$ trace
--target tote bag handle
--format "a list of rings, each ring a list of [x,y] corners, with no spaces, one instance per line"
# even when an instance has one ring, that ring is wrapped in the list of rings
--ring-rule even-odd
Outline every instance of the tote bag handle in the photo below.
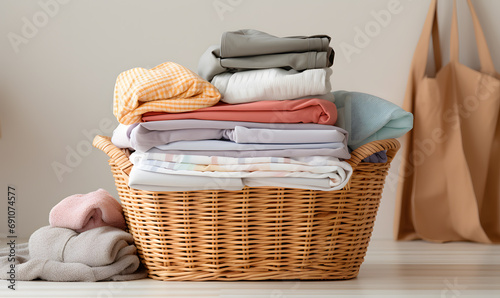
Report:
[[[439,37],[437,21],[437,0],[432,0],[430,6],[419,41],[418,41],[412,63],[414,79],[419,80],[423,78],[425,74],[428,55],[429,42],[432,33],[433,45],[433,49],[435,58],[436,72],[441,68],[441,55],[439,41]],[[467,0],[469,8],[471,13],[481,67],[481,72],[489,74],[495,73],[495,69],[487,43],[481,26],[471,0]],[[458,24],[456,10],[456,0],[453,1],[453,12],[451,28],[450,43],[450,61],[458,62],[459,43],[458,42]]]
[[[436,72],[438,72],[441,67],[441,54],[437,16],[437,0],[431,0],[431,2],[427,16],[418,42],[413,56],[412,67],[413,78],[416,80],[420,80],[425,74],[428,56],[429,43],[431,35],[432,34],[434,56]]]
[[[481,26],[473,5],[471,0],[467,0],[473,23],[475,35],[479,58],[480,60],[481,72],[489,74],[495,73],[495,69],[487,43]],[[451,28],[450,45],[450,61],[454,61],[458,62],[459,52],[458,29],[457,13],[456,4],[456,0],[453,0],[453,12]]]

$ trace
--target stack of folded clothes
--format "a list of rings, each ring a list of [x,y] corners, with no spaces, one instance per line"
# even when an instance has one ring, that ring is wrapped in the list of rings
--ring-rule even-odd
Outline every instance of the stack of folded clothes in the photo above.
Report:
[[[114,113],[120,123],[113,134],[112,141],[118,148],[128,148],[135,152],[129,156],[133,165],[129,178],[129,187],[152,191],[239,190],[246,186],[283,187],[330,191],[344,188],[352,173],[352,167],[344,160],[350,158],[347,130],[335,125],[339,116],[330,85],[331,69],[334,53],[329,46],[330,37],[324,35],[279,38],[253,29],[223,33],[220,45],[210,47],[201,57],[197,74],[175,63],[167,62],[149,70],[140,68],[127,71],[118,76],[115,89]],[[343,124],[352,118],[342,115]]]
[[[52,208],[49,217],[50,226],[46,226],[39,229],[32,234],[28,243],[17,244],[14,256],[9,248],[0,250],[0,279],[9,279],[8,270],[15,263],[17,280],[31,280],[40,279],[50,281],[76,281],[129,280],[145,278],[147,274],[146,270],[141,266],[131,234],[125,231],[126,224],[122,214],[122,207],[104,188],[90,193],[69,196]]]
[[[331,91],[330,78],[332,71],[329,67],[333,65],[334,51],[329,45],[331,38],[325,35],[288,37],[281,38],[255,30],[248,29],[223,33],[220,45],[210,46],[200,59],[198,72],[202,78],[211,82],[222,93],[222,101],[233,104],[264,100],[284,100],[326,94]]]
[[[334,126],[337,119],[337,109],[332,101],[330,79],[334,53],[329,45],[330,37],[324,35],[305,37],[276,37],[253,29],[223,33],[220,46],[211,47],[200,59],[198,74],[169,61],[150,70],[139,68],[120,73],[115,88],[114,113],[120,123],[112,138],[113,143],[120,148],[130,148],[135,152],[129,157],[134,166],[130,174],[129,187],[152,191],[177,191],[214,189],[239,190],[246,186],[290,187],[323,190],[341,189],[348,181],[353,169],[343,160],[350,158],[347,142],[347,131]]]

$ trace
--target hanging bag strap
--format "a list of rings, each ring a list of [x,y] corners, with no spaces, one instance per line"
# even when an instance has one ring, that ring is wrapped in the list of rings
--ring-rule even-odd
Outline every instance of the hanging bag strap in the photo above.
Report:
[[[436,72],[440,70],[442,65],[441,52],[439,38],[439,33],[437,15],[437,0],[432,0],[429,9],[421,34],[414,53],[412,64],[412,73],[415,80],[419,80],[423,78],[425,74],[428,57],[430,39],[432,35],[434,57]]]
[[[459,58],[459,50],[458,29],[457,13],[456,4],[456,0],[453,0],[453,5],[452,20],[451,24],[450,41],[450,62],[458,62]]]
[[[435,67],[435,71],[436,73],[441,69],[442,65],[441,51],[440,42],[439,31],[437,15],[437,10],[435,10],[435,16],[433,21],[432,30],[433,51],[434,55]]]
[[[493,62],[491,56],[483,31],[478,18],[471,0],[467,0],[473,23],[475,35],[479,58],[480,60],[481,72],[489,74],[494,74],[495,70]],[[453,0],[453,12],[451,28],[450,43],[450,61],[458,62],[459,54],[458,24],[457,17],[456,0]]]
[[[480,59],[481,71],[485,73],[492,74],[496,72],[490,52],[483,31],[471,0],[468,0],[468,3],[472,18],[478,50],[478,54]]]

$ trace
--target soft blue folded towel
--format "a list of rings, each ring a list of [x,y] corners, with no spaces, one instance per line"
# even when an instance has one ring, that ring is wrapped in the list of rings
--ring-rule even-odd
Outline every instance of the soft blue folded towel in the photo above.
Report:
[[[349,132],[348,146],[353,150],[365,144],[373,141],[400,137],[413,128],[413,115],[394,104],[381,98],[366,93],[343,91],[335,91],[333,94],[335,98],[335,103],[337,107],[338,115],[337,121],[335,125],[344,129]]]

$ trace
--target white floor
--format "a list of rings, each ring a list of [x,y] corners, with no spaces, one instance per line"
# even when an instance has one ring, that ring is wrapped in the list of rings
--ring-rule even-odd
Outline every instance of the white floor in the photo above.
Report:
[[[274,298],[291,297],[295,298],[310,297],[316,298],[341,296],[348,297],[389,297],[500,297],[500,246],[465,243],[434,244],[421,241],[401,242],[375,240],[370,243],[367,256],[356,279],[344,281],[324,281],[316,282],[297,281],[275,282],[162,282],[149,279],[127,282],[69,283],[61,283],[37,281],[31,282],[17,282],[17,291],[7,290],[7,281],[0,281],[0,297],[165,297],[241,297]]]

